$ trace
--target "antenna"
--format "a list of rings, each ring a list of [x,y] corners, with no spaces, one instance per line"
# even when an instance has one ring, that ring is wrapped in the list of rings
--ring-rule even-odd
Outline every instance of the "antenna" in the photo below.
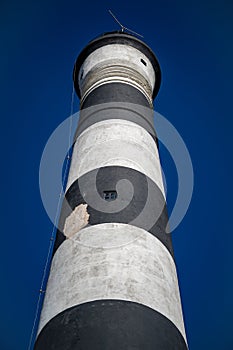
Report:
[[[110,14],[114,19],[120,26],[121,27],[121,31],[124,32],[124,30],[125,30],[134,34],[138,36],[143,38],[144,37],[140,34],[122,25],[120,22],[112,12],[113,11],[109,10],[108,11]]]

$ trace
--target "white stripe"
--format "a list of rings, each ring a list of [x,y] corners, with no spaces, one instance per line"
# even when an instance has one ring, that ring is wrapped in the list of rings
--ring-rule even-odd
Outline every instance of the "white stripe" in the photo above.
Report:
[[[153,66],[147,56],[137,49],[131,46],[123,44],[112,44],[110,45],[105,45],[97,49],[86,58],[79,71],[79,84],[81,92],[81,96],[85,95],[87,90],[94,84],[104,77],[108,77],[114,80],[117,76],[128,77],[132,84],[136,83],[140,85],[150,100],[155,82],[155,74]]]
[[[49,320],[62,311],[75,305],[90,301],[104,299],[115,299],[126,300],[140,303],[158,311],[173,322],[185,338],[185,334],[175,263],[165,246],[155,237],[144,230],[131,225],[115,223],[108,223],[87,227],[75,234],[72,239],[63,242],[56,252],[53,259],[39,327],[39,332]]]
[[[165,197],[158,150],[156,145],[153,139],[145,129],[135,123],[121,119],[110,119],[93,124],[82,133],[78,138],[74,146],[71,165],[67,185],[67,190],[75,180],[91,170],[106,166],[122,166],[134,169],[144,174],[153,180],[161,190]]]

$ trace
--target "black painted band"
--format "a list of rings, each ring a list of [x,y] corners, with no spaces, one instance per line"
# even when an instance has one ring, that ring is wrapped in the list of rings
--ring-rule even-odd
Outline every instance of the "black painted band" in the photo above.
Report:
[[[45,325],[38,337],[35,345],[34,350],[127,350],[187,350],[187,346],[183,337],[179,330],[170,320],[160,313],[144,305],[132,302],[119,300],[99,300],[78,305],[68,309],[57,315]]]
[[[154,110],[150,108],[148,103],[143,94],[135,88],[129,85],[122,83],[109,83],[96,88],[93,92],[88,95],[82,106],[80,113],[78,126],[74,140],[74,142],[82,132],[90,126],[98,122],[111,119],[121,119],[133,122],[142,127],[150,134],[158,146],[156,134],[154,127]]]
[[[92,52],[101,47],[106,45],[117,44],[122,44],[131,46],[137,49],[146,55],[150,61],[154,69],[156,75],[156,79],[153,94],[153,99],[157,95],[161,82],[161,72],[159,64],[157,59],[152,50],[142,41],[132,35],[120,32],[111,32],[98,37],[90,42],[81,52],[78,57],[76,61],[73,73],[73,77],[75,89],[79,98],[80,96],[80,91],[78,83],[78,76],[80,68],[84,61]]]
[[[88,204],[87,211],[89,215],[89,225],[93,225],[112,222],[130,224],[145,229],[159,239],[166,247],[173,257],[173,251],[170,233],[166,233],[166,229],[168,217],[165,199],[160,189],[149,177],[134,169],[120,166],[109,166],[96,169],[85,174],[75,181],[73,183],[67,191],[64,200],[61,213],[59,227],[63,229],[66,219],[79,204]],[[104,191],[117,191],[117,197],[115,204],[104,200]],[[66,237],[60,230],[57,234],[57,238],[55,243],[54,252]],[[114,205],[113,210],[109,213],[109,208]]]
[[[112,102],[120,102],[133,103],[147,107],[151,109],[150,104],[145,96],[141,91],[134,87],[128,84],[119,82],[110,82],[112,83],[103,84],[96,88],[91,92],[87,96],[84,100],[82,104],[82,109],[98,104]]]

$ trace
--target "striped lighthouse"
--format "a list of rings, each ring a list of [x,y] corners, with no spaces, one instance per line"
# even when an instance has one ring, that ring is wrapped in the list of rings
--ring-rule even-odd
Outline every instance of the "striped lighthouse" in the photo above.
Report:
[[[154,54],[144,42],[133,36],[122,32],[111,32],[98,37],[89,43],[79,55],[75,64],[73,77],[75,89],[80,100],[80,116],[74,140],[72,158],[54,251],[34,350],[182,350],[187,348],[177,276],[170,234],[167,230],[168,219],[157,140],[153,122],[153,100],[159,91],[161,76],[160,67]]]

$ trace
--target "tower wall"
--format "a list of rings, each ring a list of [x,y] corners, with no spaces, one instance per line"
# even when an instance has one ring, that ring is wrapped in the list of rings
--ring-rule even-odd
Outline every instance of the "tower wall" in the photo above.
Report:
[[[168,218],[156,135],[153,125],[152,102],[160,86],[160,71],[158,63],[152,51],[141,41],[130,35],[122,33],[110,33],[93,40],[79,55],[74,70],[74,83],[81,102],[81,114],[76,134],[65,197],[60,219],[60,229],[58,233],[40,322],[35,350],[123,349],[187,349],[177,277],[170,234],[166,233]]]

